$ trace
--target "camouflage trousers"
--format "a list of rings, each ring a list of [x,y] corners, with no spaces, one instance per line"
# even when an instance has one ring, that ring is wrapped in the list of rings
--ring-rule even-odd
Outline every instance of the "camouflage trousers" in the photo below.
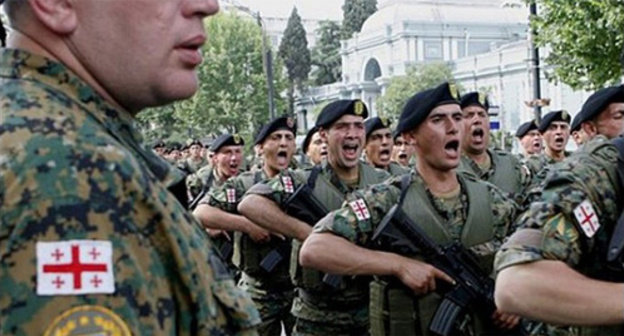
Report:
[[[261,289],[249,284],[244,273],[239,282],[239,287],[249,293],[259,312],[262,322],[257,327],[259,336],[278,336],[282,335],[282,324],[286,335],[291,336],[295,321],[295,317],[291,313],[291,309],[294,296],[294,289],[286,286],[287,290],[271,290]]]

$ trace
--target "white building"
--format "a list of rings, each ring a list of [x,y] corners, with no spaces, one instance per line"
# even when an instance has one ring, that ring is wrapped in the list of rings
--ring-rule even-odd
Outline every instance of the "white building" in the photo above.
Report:
[[[311,89],[297,101],[298,111],[312,111],[320,104],[340,98],[363,99],[376,116],[376,99],[384,93],[391,77],[405,74],[406,66],[436,61],[446,61],[452,66],[454,77],[465,90],[487,89],[493,103],[500,106],[502,128],[513,132],[520,123],[531,119],[534,112],[523,103],[531,99],[533,90],[530,66],[530,49],[527,40],[528,29],[527,25],[528,9],[503,7],[500,0],[379,0],[379,10],[365,22],[360,33],[342,43],[343,77],[342,82]],[[552,109],[566,109],[574,115],[588,94],[573,92],[568,86],[549,83],[542,78],[542,96],[550,98]],[[308,113],[308,124],[312,124],[315,117]]]

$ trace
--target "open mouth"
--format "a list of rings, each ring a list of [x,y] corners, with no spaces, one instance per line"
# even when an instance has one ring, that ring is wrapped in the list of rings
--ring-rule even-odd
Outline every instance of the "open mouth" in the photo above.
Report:
[[[483,142],[484,137],[485,133],[483,129],[481,128],[477,128],[472,131],[472,137],[475,142]]]
[[[402,153],[398,155],[398,158],[402,160],[408,159],[407,158],[407,154],[403,153]]]
[[[450,155],[453,156],[457,156],[459,147],[459,141],[457,140],[453,140],[446,143],[446,145],[444,147],[445,152]]]
[[[357,158],[358,150],[359,146],[356,144],[346,144],[342,146],[343,153],[344,153],[346,157],[350,159]]]
[[[320,154],[322,158],[323,157],[327,156],[327,150],[321,150]]]
[[[555,137],[554,141],[555,143],[556,144],[562,146],[564,143],[564,138],[562,137]]]
[[[390,155],[390,151],[389,149],[385,149],[380,151],[380,156],[388,156]]]
[[[284,166],[288,164],[288,156],[286,151],[285,150],[281,150],[279,151],[278,151],[276,156],[277,158],[277,162],[280,166]]]

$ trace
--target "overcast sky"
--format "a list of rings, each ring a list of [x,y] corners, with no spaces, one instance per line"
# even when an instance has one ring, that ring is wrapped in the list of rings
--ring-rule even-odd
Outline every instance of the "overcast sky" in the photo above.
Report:
[[[262,16],[289,17],[293,6],[296,6],[299,14],[303,19],[323,19],[342,20],[342,5],[344,1],[340,0],[233,0],[232,2],[238,3],[246,6],[255,11],[259,11]]]

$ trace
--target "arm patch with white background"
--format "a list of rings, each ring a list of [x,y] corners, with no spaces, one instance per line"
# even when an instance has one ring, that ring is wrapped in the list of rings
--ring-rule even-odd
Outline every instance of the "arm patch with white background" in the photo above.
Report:
[[[36,242],[37,266],[37,295],[71,295],[94,294],[102,293],[109,294],[115,291],[113,267],[112,262],[112,245],[110,241],[96,240],[71,240],[67,241],[45,242]]]

